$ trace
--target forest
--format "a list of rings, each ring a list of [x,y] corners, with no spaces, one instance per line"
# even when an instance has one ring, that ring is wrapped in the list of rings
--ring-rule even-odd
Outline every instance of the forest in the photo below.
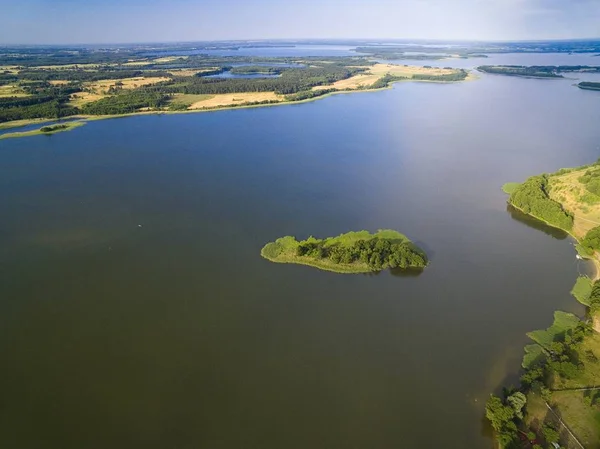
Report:
[[[357,262],[367,264],[372,271],[380,271],[384,269],[391,268],[425,267],[427,262],[423,254],[405,243],[396,243],[392,240],[379,238],[370,240],[359,240],[351,246],[344,246],[340,244],[326,245],[325,241],[312,242],[312,241],[299,242],[296,252],[296,256],[320,259],[328,259],[336,264],[351,264]]]
[[[573,228],[573,216],[562,208],[561,204],[549,198],[548,191],[548,175],[537,175],[529,178],[515,189],[509,198],[509,203],[523,212],[531,215],[546,222],[551,225],[564,230],[569,231]]]

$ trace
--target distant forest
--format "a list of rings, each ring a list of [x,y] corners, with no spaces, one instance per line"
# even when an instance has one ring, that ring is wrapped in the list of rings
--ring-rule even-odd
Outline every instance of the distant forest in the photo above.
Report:
[[[512,65],[492,66],[488,65],[486,66],[479,66],[477,70],[487,73],[514,76],[541,78],[564,78],[560,73],[575,72],[600,73],[600,67],[596,66],[522,66]]]

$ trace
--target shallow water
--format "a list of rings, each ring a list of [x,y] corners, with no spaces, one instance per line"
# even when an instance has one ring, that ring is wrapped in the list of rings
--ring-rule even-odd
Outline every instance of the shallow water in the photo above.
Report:
[[[68,133],[0,141],[0,343],[2,396],[0,446],[25,448],[142,447],[265,448],[347,447],[490,448],[482,407],[487,395],[517,373],[527,330],[549,326],[555,309],[583,312],[569,292],[580,269],[570,240],[508,211],[500,185],[535,174],[591,162],[599,157],[600,94],[574,88],[571,83],[482,75],[478,81],[457,84],[399,83],[392,90],[335,96],[306,104],[182,115],[144,116],[94,122]],[[338,275],[301,266],[272,264],[259,257],[260,247],[279,236],[330,236],[351,230],[397,228],[426,249],[432,262],[421,276],[373,275]]]

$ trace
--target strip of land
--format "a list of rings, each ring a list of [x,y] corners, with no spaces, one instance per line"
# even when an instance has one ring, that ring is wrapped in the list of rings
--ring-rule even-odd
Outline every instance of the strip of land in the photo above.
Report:
[[[522,364],[524,371],[518,388],[506,388],[503,397],[491,396],[486,405],[486,415],[494,428],[500,447],[512,447],[522,441],[533,447],[550,447],[555,444],[568,448],[600,449],[600,283],[598,271],[594,280],[580,275],[571,291],[572,295],[587,308],[586,316],[582,319],[570,313],[557,311],[552,325],[546,329],[533,331],[527,334],[534,343],[526,346]],[[510,194],[509,203],[523,212],[571,234],[579,243],[577,248],[580,255],[593,259],[598,269],[600,249],[600,162],[582,167],[561,170],[554,174],[533,176],[522,183],[506,183],[502,189]]]
[[[65,123],[57,124],[42,127],[38,129],[34,130],[19,132],[12,132],[0,134],[0,140],[4,139],[24,137],[29,137],[39,135],[51,135],[56,134],[62,132],[70,131],[81,126],[85,125],[85,121],[73,121]]]
[[[470,79],[469,73],[462,69],[422,67],[378,63],[364,56],[344,57],[331,57],[275,58],[242,56],[230,57],[195,55],[180,56],[168,55],[152,58],[99,51],[80,57],[80,61],[64,65],[64,59],[77,60],[72,57],[50,51],[36,57],[22,56],[27,65],[7,64],[0,66],[0,128],[11,126],[11,122],[23,124],[43,119],[110,117],[152,113],[187,112],[293,103],[312,100],[336,93],[381,89],[400,81],[455,82]],[[9,60],[19,60],[13,56]]]
[[[600,66],[529,66],[507,65],[484,65],[477,68],[479,71],[492,74],[530,78],[553,79],[559,78],[564,78],[563,73],[600,73]]]

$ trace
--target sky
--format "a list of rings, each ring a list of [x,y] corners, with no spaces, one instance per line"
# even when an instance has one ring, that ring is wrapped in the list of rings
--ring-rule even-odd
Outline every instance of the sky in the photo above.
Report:
[[[346,38],[472,40],[516,40],[567,39],[600,37],[600,0],[167,0],[0,0],[0,44],[41,44],[120,43],[253,39],[303,39],[307,38],[334,39]]]

